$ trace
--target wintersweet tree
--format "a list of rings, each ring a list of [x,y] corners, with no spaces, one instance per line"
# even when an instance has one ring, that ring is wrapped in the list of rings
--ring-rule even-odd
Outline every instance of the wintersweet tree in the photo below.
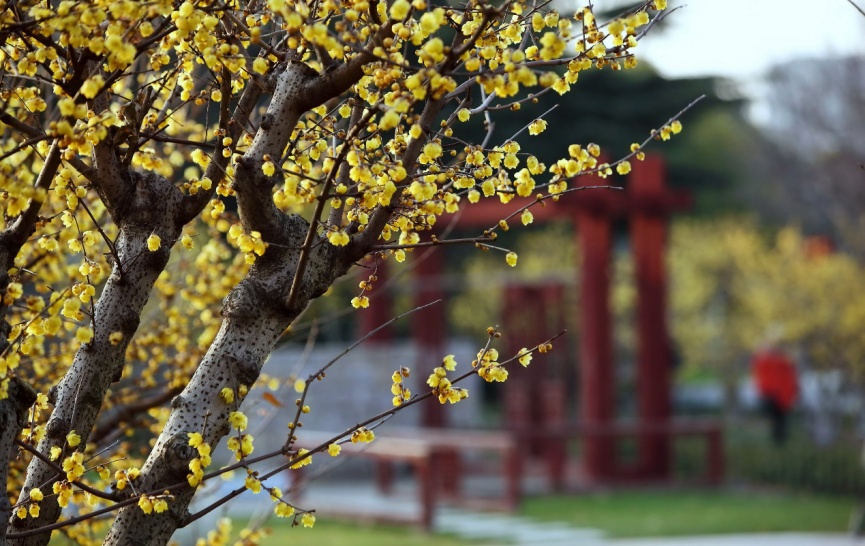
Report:
[[[637,65],[634,50],[665,7],[665,0],[648,0],[609,21],[597,22],[590,5],[565,18],[544,3],[515,0],[432,6],[424,0],[314,0],[63,1],[5,0],[0,18],[0,75],[3,232],[0,236],[0,310],[4,319],[0,344],[0,483],[18,499],[0,498],[0,512],[10,525],[0,529],[0,544],[45,545],[55,529],[83,544],[95,542],[96,525],[109,524],[105,545],[164,545],[175,530],[196,518],[187,508],[199,484],[223,472],[273,458],[278,467],[267,474],[248,473],[246,488],[269,491],[277,514],[311,526],[315,516],[299,511],[266,479],[282,469],[304,465],[317,450],[337,456],[340,441],[372,441],[376,418],[347,427],[346,433],[308,453],[293,447],[307,391],[323,372],[301,381],[297,414],[281,451],[255,456],[241,404],[278,339],[308,304],[364,258],[370,270],[350,304],[362,309],[381,260],[402,260],[414,248],[464,242],[436,238],[431,231],[439,217],[485,198],[502,202],[502,222],[468,241],[485,250],[502,251],[508,265],[516,265],[517,255],[493,244],[509,218],[531,222],[531,207],[570,190],[569,179],[582,174],[626,174],[651,138],[665,139],[682,128],[676,117],[606,165],[592,143],[564,143],[562,160],[544,166],[519,143],[554,124],[540,112],[516,135],[496,134],[494,116],[532,106],[539,93],[565,94],[585,69],[623,70]],[[455,403],[467,394],[453,383],[474,373],[491,382],[507,378],[506,361],[529,364],[531,349],[502,359],[489,342],[460,376],[451,358],[430,373],[427,392],[413,395],[402,381],[408,370],[394,371],[393,408],[378,418],[432,396]],[[227,468],[209,468],[212,448],[226,435],[238,462]],[[469,142],[466,120],[483,118],[484,133]]]

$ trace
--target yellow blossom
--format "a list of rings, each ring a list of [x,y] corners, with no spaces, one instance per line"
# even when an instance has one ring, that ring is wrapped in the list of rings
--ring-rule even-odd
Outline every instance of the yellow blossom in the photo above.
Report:
[[[332,231],[328,232],[327,236],[330,243],[335,246],[344,246],[348,244],[350,240],[349,236],[346,232],[339,230],[341,231]]]
[[[66,435],[67,442],[70,447],[74,447],[78,446],[81,442],[81,437],[74,431],[72,431]]]
[[[233,403],[235,399],[235,395],[234,390],[228,387],[224,387],[220,392],[220,398],[227,404]]]
[[[399,21],[405,19],[411,9],[411,4],[406,0],[396,0],[391,6],[389,11],[389,15],[391,19]]]
[[[85,97],[89,99],[95,98],[104,85],[104,80],[102,76],[98,74],[92,76],[83,83],[81,87],[81,94]]]
[[[448,371],[455,371],[457,363],[455,360],[455,355],[451,354],[444,357],[443,362],[443,367]]]
[[[268,62],[262,57],[257,57],[253,62],[253,71],[259,74],[264,74],[268,71],[269,66]]]
[[[189,439],[189,443],[190,447],[197,448],[204,443],[202,434],[199,432],[193,432],[191,433],[186,433]]]
[[[547,126],[547,122],[542,119],[537,119],[530,123],[528,131],[530,135],[537,135],[541,133],[545,130]]]
[[[274,510],[275,516],[282,518],[290,517],[294,515],[295,511],[294,507],[284,502],[280,502],[275,506]]]
[[[146,514],[150,514],[153,510],[153,506],[151,500],[146,496],[143,495],[139,498],[138,505],[142,511]]]
[[[251,491],[255,494],[259,494],[262,488],[261,483],[256,477],[251,475],[246,478],[245,483],[245,487]]]
[[[309,453],[309,450],[301,448],[297,453],[296,458],[305,457],[289,467],[292,469],[297,469],[310,464],[312,461],[312,455],[304,456]]]
[[[248,425],[248,420],[244,413],[238,411],[234,411],[229,413],[229,422],[234,429],[241,431],[246,429]]]
[[[617,165],[616,170],[618,174],[623,175],[628,174],[631,170],[631,164],[627,161],[622,161]]]

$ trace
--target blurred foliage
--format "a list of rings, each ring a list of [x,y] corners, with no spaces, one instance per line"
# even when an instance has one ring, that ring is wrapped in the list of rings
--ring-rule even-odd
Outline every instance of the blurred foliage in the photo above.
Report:
[[[807,433],[807,423],[802,414],[794,414],[791,420],[791,438],[781,447],[767,441],[767,422],[763,417],[743,418],[725,429],[725,449],[726,471],[729,482],[777,486],[796,490],[837,495],[859,495],[865,488],[865,474],[862,470],[861,455],[861,443],[854,438],[855,434],[850,429],[838,442],[823,446],[816,445]],[[695,480],[705,476],[705,443],[699,439],[679,439],[675,444],[675,471],[678,479]]]
[[[837,369],[850,373],[851,378],[859,380],[865,372],[865,337],[861,333],[865,318],[865,267],[848,254],[833,251],[825,239],[804,237],[796,228],[788,227],[774,233],[764,230],[750,217],[729,216],[712,219],[680,219],[672,222],[668,250],[668,285],[672,337],[688,374],[720,378],[731,385],[737,383],[751,354],[770,334],[800,357],[805,368],[823,371]],[[482,324],[501,323],[504,292],[508,283],[576,282],[578,275],[577,252],[572,227],[555,224],[525,232],[508,245],[520,254],[519,266],[503,275],[498,265],[503,258],[498,252],[475,254],[465,261],[459,274],[470,288],[449,301],[449,318],[456,331]],[[626,247],[620,247],[613,263],[611,297],[615,320],[615,336],[620,357],[631,355],[635,341],[633,318],[636,295],[632,256]],[[571,315],[575,323],[578,314],[576,285],[572,286]]]
[[[499,239],[519,255],[518,267],[503,273],[500,266],[505,257],[499,252],[472,253],[465,261],[460,273],[465,290],[458,296],[448,302],[448,314],[449,322],[455,331],[476,331],[479,324],[502,324],[502,311],[506,288],[509,283],[534,284],[575,282],[578,260],[571,227],[566,223],[554,223],[533,229],[519,227],[519,237]],[[576,301],[565,303],[576,310]],[[572,297],[576,299],[576,290],[568,290]],[[569,329],[574,328],[575,324],[568,324]]]
[[[806,238],[794,227],[783,228],[772,237],[762,232],[754,222],[745,218],[729,217],[708,221],[680,221],[673,224],[669,256],[673,332],[687,366],[711,369],[729,377],[739,375],[729,366],[735,366],[770,334],[777,335],[782,343],[799,354],[808,368],[822,370],[838,369],[850,372],[852,377],[860,378],[865,357],[865,336],[861,335],[865,317],[865,268],[849,255],[832,251],[825,239]]]

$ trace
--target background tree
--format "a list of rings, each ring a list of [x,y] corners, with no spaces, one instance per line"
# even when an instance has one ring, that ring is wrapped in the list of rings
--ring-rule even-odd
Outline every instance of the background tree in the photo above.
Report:
[[[860,386],[865,346],[859,333],[865,304],[857,287],[862,284],[862,265],[851,255],[833,251],[824,238],[806,238],[798,229],[790,227],[779,230],[774,234],[760,229],[755,220],[730,217],[706,221],[684,221],[675,223],[671,235],[670,255],[672,320],[674,334],[688,369],[720,378],[728,395],[727,408],[736,408],[738,382],[747,370],[749,356],[771,332],[785,347],[795,352],[803,370],[841,372],[849,388]]]
[[[648,0],[608,21],[597,21],[589,6],[567,19],[541,5],[517,1],[434,6],[422,0],[366,1],[115,1],[42,3],[9,0],[0,17],[3,234],[3,309],[10,326],[0,357],[4,420],[24,426],[17,444],[32,455],[26,471],[17,467],[10,445],[20,427],[3,427],[1,467],[9,468],[18,497],[5,538],[8,544],[46,544],[55,528],[84,543],[96,517],[114,513],[104,544],[165,544],[175,530],[200,516],[187,511],[198,484],[233,467],[249,471],[246,488],[269,490],[278,516],[293,516],[312,526],[312,513],[300,513],[264,478],[308,462],[313,453],[296,450],[291,433],[279,451],[252,457],[253,440],[240,406],[278,339],[300,313],[358,261],[370,256],[371,279],[362,282],[351,305],[363,309],[377,263],[419,247],[468,242],[504,253],[508,265],[516,265],[517,255],[493,244],[499,225],[470,240],[440,240],[428,234],[440,215],[455,212],[461,202],[497,197],[511,216],[568,190],[570,178],[584,173],[626,174],[642,146],[632,146],[615,164],[600,164],[598,145],[574,142],[564,158],[546,166],[517,143],[546,129],[545,111],[513,134],[495,131],[490,112],[532,106],[536,96],[520,96],[521,89],[537,89],[537,94],[566,93],[583,70],[618,70],[637,66],[633,51],[667,2]],[[446,377],[454,366],[447,362],[428,379],[432,390],[418,397],[402,389],[399,370],[394,406],[406,407],[427,396],[454,403],[466,394]],[[452,381],[477,373],[490,382],[506,379],[505,361],[487,344],[472,367]],[[238,464],[208,473],[212,448],[227,434]],[[487,128],[479,142],[462,139],[459,125],[472,117],[483,117]],[[371,441],[374,418],[350,428],[332,441]],[[680,132],[677,114],[642,143]],[[265,474],[252,473],[252,463],[279,457],[278,467]],[[299,426],[305,392],[324,372],[307,378],[291,430]],[[24,424],[19,417],[33,398],[24,381],[38,393]],[[60,521],[61,510],[73,502],[78,515]],[[314,451],[338,452],[329,442]]]
[[[750,206],[761,213],[762,217],[776,224],[799,223],[809,233],[829,234],[843,250],[851,252],[861,260],[865,255],[861,213],[865,200],[864,181],[865,149],[862,137],[862,128],[865,121],[865,100],[861,94],[865,82],[865,60],[854,55],[827,61],[815,59],[799,59],[773,67],[766,80],[765,94],[773,99],[765,101],[765,135],[754,139],[752,148],[758,153],[752,153],[748,163],[756,178],[751,190]]]

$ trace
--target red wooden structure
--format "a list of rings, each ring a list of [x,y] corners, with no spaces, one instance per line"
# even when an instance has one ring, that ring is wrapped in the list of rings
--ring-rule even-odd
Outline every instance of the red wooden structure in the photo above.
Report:
[[[677,435],[704,434],[708,442],[707,456],[713,481],[723,469],[717,427],[696,427],[671,422],[672,355],[666,323],[666,295],[664,250],[668,215],[690,206],[690,194],[666,188],[664,166],[659,158],[650,157],[635,163],[623,190],[589,189],[570,193],[531,209],[536,223],[564,217],[573,221],[582,259],[578,376],[579,424],[568,426],[567,389],[559,378],[512,370],[520,379],[506,383],[507,421],[520,430],[532,430],[554,485],[564,470],[567,440],[575,435],[583,439],[583,460],[586,477],[595,482],[628,479],[666,479],[671,474],[671,439]],[[609,295],[613,223],[621,219],[628,219],[634,257],[637,288],[637,423],[624,426],[615,420],[615,368]],[[506,292],[505,308],[519,311],[535,328],[513,328],[508,331],[512,351],[530,345],[550,333],[549,326],[538,313],[563,302],[562,287],[511,287]],[[439,364],[446,336],[443,306],[432,306],[412,315],[412,334],[421,347],[419,369],[428,369]],[[441,249],[416,253],[423,258],[415,269],[417,305],[445,296],[440,284],[424,281],[443,275]],[[495,226],[507,209],[496,200],[489,199],[466,208],[456,220],[457,228],[483,229]],[[370,310],[360,314],[362,334],[391,318],[390,302],[372,293]],[[635,437],[638,444],[637,465],[629,469],[621,468],[616,459],[617,440],[623,437]],[[438,402],[425,405],[422,424],[428,427],[443,427],[446,419]],[[621,181],[588,176],[577,179],[580,186],[604,186]]]

